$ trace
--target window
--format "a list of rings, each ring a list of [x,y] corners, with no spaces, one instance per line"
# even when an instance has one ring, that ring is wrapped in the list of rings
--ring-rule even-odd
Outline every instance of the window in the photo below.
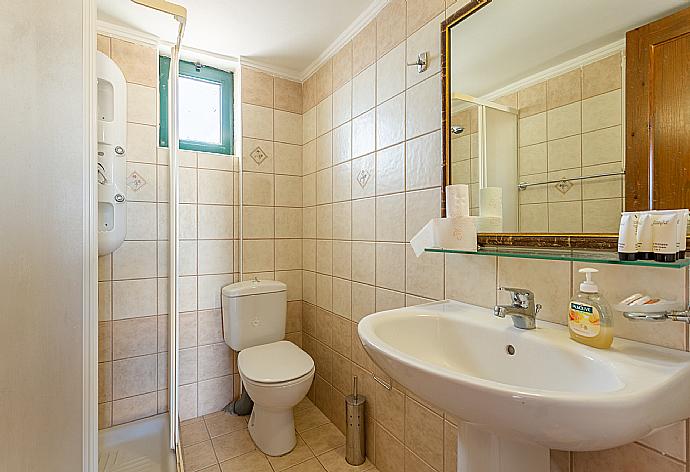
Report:
[[[198,67],[190,62],[180,60],[179,83],[179,149],[227,154],[233,154],[233,74],[225,71],[206,66]],[[168,101],[170,57],[160,56],[159,80],[160,84],[160,121],[159,142],[161,147],[168,147]]]

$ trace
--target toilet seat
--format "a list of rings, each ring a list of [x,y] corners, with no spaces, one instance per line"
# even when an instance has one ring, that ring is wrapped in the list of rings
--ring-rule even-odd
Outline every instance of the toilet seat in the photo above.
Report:
[[[273,385],[291,383],[311,374],[314,369],[314,361],[307,353],[291,342],[287,341],[279,341],[273,343],[251,347],[241,351],[238,356],[238,369],[244,381],[256,384],[267,385]]]

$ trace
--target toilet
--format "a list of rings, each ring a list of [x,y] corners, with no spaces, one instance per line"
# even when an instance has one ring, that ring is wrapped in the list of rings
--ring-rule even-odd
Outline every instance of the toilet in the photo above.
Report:
[[[280,456],[288,453],[296,446],[296,436],[294,426],[293,409],[306,395],[313,381],[315,370],[313,359],[295,344],[284,340],[287,309],[287,287],[283,282],[255,279],[225,286],[222,290],[222,309],[223,333],[225,341],[233,350],[238,351],[238,369],[245,389],[255,403],[249,421],[249,432],[257,447],[268,456]]]

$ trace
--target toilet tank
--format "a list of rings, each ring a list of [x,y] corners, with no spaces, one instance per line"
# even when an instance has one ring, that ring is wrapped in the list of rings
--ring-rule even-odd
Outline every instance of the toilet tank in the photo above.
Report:
[[[279,341],[285,338],[287,303],[287,287],[283,282],[256,279],[228,285],[222,289],[222,308],[223,334],[225,341],[233,350],[238,351],[250,347]]]

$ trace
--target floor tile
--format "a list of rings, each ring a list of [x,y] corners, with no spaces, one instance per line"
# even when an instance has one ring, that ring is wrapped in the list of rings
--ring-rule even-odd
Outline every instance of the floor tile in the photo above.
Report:
[[[325,472],[325,469],[321,465],[316,458],[310,460],[294,466],[286,470],[286,472]]]
[[[309,448],[300,437],[298,437],[296,446],[291,452],[283,456],[277,457],[267,457],[271,465],[276,472],[281,471],[300,463],[315,457]]]
[[[211,438],[217,437],[218,436],[247,428],[247,416],[237,416],[222,412],[222,413],[205,418],[205,423]]]
[[[295,428],[299,433],[315,427],[329,423],[329,419],[315,406],[311,406],[294,412]]]
[[[185,446],[190,446],[210,439],[205,423],[202,421],[180,426],[180,442]]]
[[[248,430],[242,430],[220,436],[212,439],[213,448],[220,463],[254,450],[255,446],[249,434]]]
[[[254,451],[249,453],[242,455],[221,463],[220,466],[222,472],[272,472],[273,470],[264,454],[258,451]]]
[[[214,465],[218,463],[210,440],[208,440],[198,444],[189,446],[183,448],[183,456],[185,471],[188,472],[196,472]]]
[[[345,437],[335,425],[331,423],[330,423],[299,433],[305,442],[315,454],[319,455],[330,450],[337,448],[345,444]]]

